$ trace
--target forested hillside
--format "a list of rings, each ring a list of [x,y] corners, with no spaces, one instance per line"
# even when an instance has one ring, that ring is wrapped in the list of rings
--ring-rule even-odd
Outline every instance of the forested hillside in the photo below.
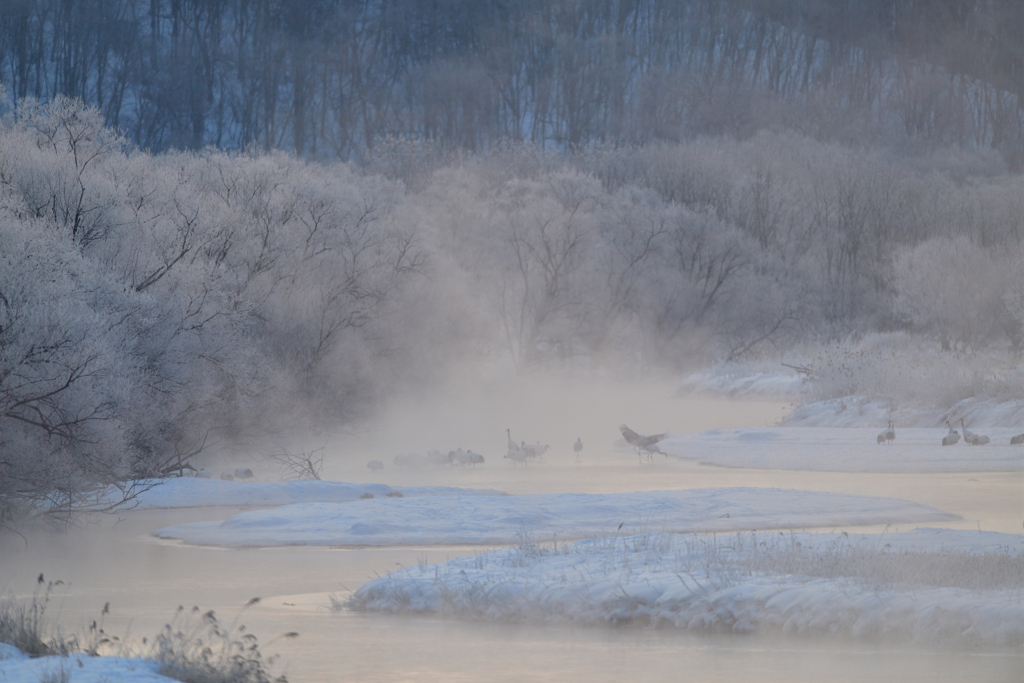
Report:
[[[417,136],[476,151],[502,140],[525,141],[567,149],[599,142],[675,141],[703,133],[747,136],[765,127],[794,127],[817,139],[891,143],[907,138],[931,145],[952,143],[999,150],[1017,168],[1024,159],[1024,4],[1008,0],[447,0],[1,0],[0,5],[0,77],[14,98],[80,97],[140,147],[155,151],[204,147],[284,149],[312,159],[364,159],[381,138]]]

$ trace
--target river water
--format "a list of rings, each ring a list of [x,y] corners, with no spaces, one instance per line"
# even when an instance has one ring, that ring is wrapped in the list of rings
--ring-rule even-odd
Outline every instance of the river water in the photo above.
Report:
[[[111,612],[102,619],[105,630],[141,647],[141,638],[154,636],[180,606],[213,609],[226,622],[236,617],[261,639],[263,652],[281,655],[277,669],[295,683],[330,681],[879,681],[1020,681],[1024,675],[1024,652],[1013,650],[959,652],[837,640],[689,634],[673,630],[632,627],[582,627],[464,622],[420,616],[404,617],[329,611],[329,594],[344,598],[369,578],[422,561],[434,562],[487,549],[478,547],[321,548],[225,549],[192,547],[154,539],[149,532],[172,523],[225,518],[239,510],[228,508],[199,509],[127,512],[66,531],[35,531],[24,538],[0,535],[0,588],[20,596],[30,595],[40,571],[50,580],[64,580],[48,606],[51,616],[67,630],[82,632],[109,601]],[[720,427],[761,426],[775,422],[786,406],[778,402],[743,402],[671,397],[670,393],[637,389],[614,400],[592,398],[589,386],[571,395],[541,395],[515,417],[521,422],[544,425],[554,444],[544,463],[526,468],[511,467],[499,457],[476,469],[408,471],[390,467],[374,475],[364,468],[367,458],[400,452],[416,438],[441,444],[446,422],[466,420],[465,442],[451,444],[489,453],[504,445],[508,417],[474,412],[472,397],[427,407],[405,419],[384,418],[374,431],[333,440],[327,448],[329,478],[353,481],[380,481],[396,486],[423,484],[498,488],[513,493],[569,491],[604,492],[728,486],[767,486],[910,498],[963,516],[949,526],[1019,533],[1024,513],[1024,477],[1019,473],[896,474],[849,474],[726,469],[666,460],[643,466],[613,447],[608,421],[636,409],[634,429],[681,432]],[[579,435],[585,444],[582,462],[576,463],[570,444]],[[262,601],[240,615],[241,606],[254,596]],[[274,639],[289,630],[301,633],[297,639]]]

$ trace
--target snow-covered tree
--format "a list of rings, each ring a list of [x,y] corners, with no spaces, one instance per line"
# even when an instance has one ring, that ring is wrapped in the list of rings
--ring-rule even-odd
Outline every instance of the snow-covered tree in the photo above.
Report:
[[[914,325],[935,334],[940,340],[944,349],[976,349],[981,345],[1007,333],[1008,315],[1005,298],[1010,281],[1012,262],[1005,253],[985,249],[962,237],[949,238],[938,237],[901,251],[895,260],[895,310]]]

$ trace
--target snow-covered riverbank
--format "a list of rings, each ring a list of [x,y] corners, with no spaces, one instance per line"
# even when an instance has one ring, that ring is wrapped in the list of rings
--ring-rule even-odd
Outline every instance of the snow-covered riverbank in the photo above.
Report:
[[[114,657],[96,657],[85,655],[30,657],[10,645],[0,643],[0,680],[4,683],[56,682],[63,683],[176,683],[175,680],[159,674],[159,663],[153,659]]]
[[[877,445],[877,435],[886,429],[884,423],[878,428],[790,427],[768,427],[761,429],[712,430],[696,434],[672,436],[659,443],[659,448],[669,455],[710,465],[750,468],[845,472],[967,472],[1024,470],[1024,445],[1010,446],[1010,437],[1024,430],[1000,428],[984,430],[991,440],[986,446],[970,446],[963,440],[952,446],[942,446],[942,438],[947,434],[947,429],[897,428],[895,441],[890,445]]]

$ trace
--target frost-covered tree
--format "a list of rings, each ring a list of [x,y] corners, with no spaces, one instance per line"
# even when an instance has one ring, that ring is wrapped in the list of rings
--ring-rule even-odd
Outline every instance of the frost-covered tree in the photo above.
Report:
[[[7,523],[14,508],[61,513],[118,501],[92,496],[108,485],[120,486],[130,500],[134,480],[180,471],[215,444],[287,426],[318,428],[363,417],[389,383],[381,371],[398,344],[384,335],[387,316],[400,310],[398,294],[424,263],[421,250],[396,216],[401,187],[390,181],[358,173],[346,166],[315,167],[285,155],[231,155],[212,151],[154,156],[128,147],[81,103],[62,99],[44,106],[26,104],[0,126],[0,446],[0,522]]]
[[[1021,183],[996,154],[948,147],[905,155],[813,139],[794,132],[762,133],[742,140],[721,136],[642,146],[599,146],[563,154],[512,142],[471,154],[454,151],[438,140],[382,140],[365,165],[313,164],[281,152],[172,151],[156,155],[134,148],[79,101],[57,97],[48,103],[22,102],[0,119],[0,500],[5,521],[15,507],[81,508],[99,486],[118,484],[131,496],[131,481],[176,472],[219,448],[268,434],[336,428],[363,419],[400,386],[444,378],[455,363],[498,360],[519,372],[556,367],[677,368],[699,361],[740,358],[803,340],[832,343],[900,329],[927,333],[962,351],[1022,346]],[[473,112],[466,101],[430,104],[431,126],[458,128]],[[592,107],[571,122],[547,122],[554,134],[584,137],[605,115]],[[579,72],[560,87],[587,88],[601,80],[585,63]],[[509,76],[496,90],[533,87]]]
[[[1006,306],[1008,287],[1013,283],[1010,276],[1013,262],[1005,252],[984,249],[963,237],[950,238],[934,238],[914,247],[903,250],[896,256],[895,271],[896,295],[894,303],[896,311],[917,327],[927,330],[939,338],[944,349],[973,350],[997,338],[1005,338],[1012,321]]]
[[[1009,314],[1007,332],[1011,342],[1011,349],[1019,355],[1024,349],[1024,249],[1018,249],[1014,255],[1009,256],[1010,264],[1008,270],[1008,284],[1004,297],[1004,303]]]
[[[494,295],[504,339],[517,367],[523,369],[544,356],[567,357],[573,354],[571,346],[587,303],[581,291],[581,274],[589,255],[599,199],[599,186],[591,178],[573,173],[562,173],[536,180],[513,180],[503,187],[496,201],[492,221],[498,236],[498,252],[495,256]]]
[[[130,321],[140,302],[96,269],[73,248],[35,223],[19,220],[3,210],[0,214],[0,527],[9,522],[15,510],[45,500],[50,511],[69,511],[85,501],[96,485],[131,479],[151,472],[143,454],[134,447],[135,420],[146,418],[140,379],[144,372],[134,351],[133,326]]]

